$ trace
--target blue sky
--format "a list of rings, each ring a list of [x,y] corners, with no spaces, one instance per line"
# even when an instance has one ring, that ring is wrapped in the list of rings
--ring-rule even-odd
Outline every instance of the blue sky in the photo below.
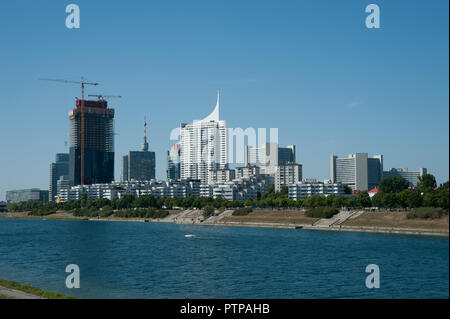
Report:
[[[169,132],[181,123],[203,118],[214,108],[217,88],[221,89],[221,119],[227,120],[228,127],[278,127],[280,145],[297,144],[297,161],[303,164],[304,177],[329,178],[329,157],[333,154],[341,156],[356,152],[384,155],[385,167],[427,168],[441,182],[449,179],[449,100],[448,1],[259,1],[42,1],[18,1],[2,1],[0,16],[0,199],[4,199],[6,190],[33,187],[48,188],[49,166],[56,153],[68,151],[64,144],[69,138],[68,110],[74,107],[75,96],[81,96],[77,86],[37,80],[42,77],[77,80],[82,75],[101,84],[97,89],[88,88],[88,94],[123,95],[122,99],[111,100],[110,105],[116,109],[116,179],[120,177],[121,156],[130,150],[138,150],[142,141],[144,114],[149,120],[150,148],[156,152],[157,178],[165,178],[166,150],[170,147]],[[370,3],[377,3],[381,10],[381,29],[365,28],[365,6]],[[71,3],[79,4],[81,12],[81,29],[65,28],[65,6]]]

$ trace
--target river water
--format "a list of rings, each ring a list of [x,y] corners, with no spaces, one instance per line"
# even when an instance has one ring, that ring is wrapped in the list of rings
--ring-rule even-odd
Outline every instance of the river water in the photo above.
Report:
[[[259,228],[179,225],[168,223],[114,222],[48,220],[23,220],[1,218],[0,223],[0,278],[29,283],[44,289],[84,298],[449,298],[449,238],[406,235]],[[68,275],[65,271],[68,264],[77,264],[80,270],[80,288],[67,289],[65,282]],[[377,264],[380,271],[380,288],[367,289],[365,282],[368,275],[365,271],[368,264]],[[184,237],[189,233],[195,234],[192,238]]]

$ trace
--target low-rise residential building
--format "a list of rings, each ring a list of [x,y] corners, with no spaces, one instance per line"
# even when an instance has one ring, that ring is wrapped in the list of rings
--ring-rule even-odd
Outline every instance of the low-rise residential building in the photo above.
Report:
[[[345,193],[344,185],[336,183],[309,183],[299,182],[301,183],[289,184],[288,189],[289,198],[295,200],[302,198],[308,197],[312,195],[322,195],[326,196],[331,195],[344,195]]]
[[[208,184],[214,184],[227,182],[231,181],[236,178],[235,177],[235,170],[226,168],[224,169],[211,170],[208,175]]]
[[[67,188],[62,188],[58,196],[63,203],[72,200],[78,200],[82,198],[82,194],[85,193],[90,199],[106,198],[111,200],[115,198],[121,198],[127,194],[133,195],[135,197],[152,194],[152,195],[157,196],[185,198],[189,196],[200,196],[200,181],[196,180],[191,180],[179,181],[175,180],[165,181],[150,180],[140,181],[133,180],[131,181],[127,181],[115,182],[107,184],[80,185]]]
[[[253,177],[258,178],[260,178],[260,167],[259,167],[255,165],[247,165],[249,166],[239,167],[235,168],[235,177],[237,178],[244,179],[248,179]]]

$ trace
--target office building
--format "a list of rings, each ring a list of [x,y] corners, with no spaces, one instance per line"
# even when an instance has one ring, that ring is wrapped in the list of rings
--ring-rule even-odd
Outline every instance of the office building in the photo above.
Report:
[[[85,116],[84,127],[84,184],[109,183],[114,179],[114,136],[113,127],[114,109],[108,109],[106,100],[85,100],[84,111]],[[69,111],[70,129],[69,177],[71,185],[77,185],[81,184],[81,104],[81,100],[76,99],[76,108]]]
[[[279,165],[276,167],[275,178],[275,191],[281,191],[282,187],[297,183],[302,180],[302,164],[290,163],[283,165]]]
[[[55,163],[50,163],[50,172],[49,195],[49,201],[55,201],[55,197],[57,194],[57,183],[61,176],[69,176],[69,154],[65,153],[57,153]]]
[[[295,145],[291,145],[286,147],[279,147],[278,143],[269,142],[263,144],[259,147],[247,146],[245,148],[245,159],[244,157],[245,166],[257,166],[261,168],[260,173],[265,174],[272,175],[276,173],[276,167],[279,165],[284,165],[296,162],[296,150]]]
[[[182,122],[180,133],[180,145],[181,149],[180,154],[180,175],[181,179],[192,179],[199,180],[203,183],[208,183],[209,172],[213,170],[227,168],[227,153],[228,149],[227,145],[228,141],[227,136],[226,122],[219,119],[219,94],[218,92],[216,105],[212,113],[205,118],[201,120],[186,124]]]
[[[174,144],[171,148],[167,153],[167,179],[179,179],[181,178],[180,169],[180,144]]]
[[[383,155],[377,155],[372,158],[369,158],[367,153],[354,153],[356,154],[351,154],[346,158],[339,158],[333,155],[330,159],[330,177],[332,183],[341,183],[350,187],[354,190],[363,191],[371,189],[377,186],[383,177]]]
[[[290,146],[282,147],[278,147],[278,165],[284,165],[292,163],[296,163],[296,146],[294,145],[288,145]]]
[[[28,189],[14,190],[6,191],[6,202],[9,203],[16,203],[30,201],[37,201],[43,203],[44,203],[48,202],[49,198],[49,191],[47,190],[41,190],[38,188],[30,188],[32,189]]]
[[[384,171],[383,174],[383,178],[391,177],[392,176],[398,176],[403,178],[409,182],[409,186],[412,187],[416,186],[419,181],[419,177],[423,176],[423,175],[427,174],[427,169],[425,168],[421,168],[417,171],[409,171],[408,168],[393,168],[388,171]]]
[[[142,151],[130,151],[127,155],[123,156],[122,169],[122,181],[133,180],[148,180],[155,179],[155,153],[148,150],[149,146],[147,141],[146,130],[147,123],[145,119],[144,122],[144,138],[143,143],[141,147]]]

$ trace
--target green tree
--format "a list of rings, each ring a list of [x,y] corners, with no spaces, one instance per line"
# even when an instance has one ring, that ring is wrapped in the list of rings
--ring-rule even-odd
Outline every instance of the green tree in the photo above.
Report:
[[[212,214],[213,216],[213,214],[215,210],[213,206],[208,205],[203,208],[203,217],[206,218],[210,217]]]
[[[422,204],[422,198],[421,194],[417,191],[409,191],[407,198],[407,207],[412,208],[416,208],[421,206]]]
[[[403,178],[399,176],[390,176],[392,177],[383,178],[379,184],[379,191],[385,193],[398,193],[406,189],[408,189],[409,185],[409,182]]]
[[[358,202],[361,207],[370,207],[371,205],[371,200],[369,195],[367,191],[361,191],[358,195]]]
[[[437,186],[435,177],[431,174],[423,174],[425,175],[418,177],[419,181],[417,185],[417,190],[418,188],[421,192],[425,192],[433,189]]]
[[[436,191],[430,190],[432,191],[426,191],[423,195],[423,206],[428,207],[437,207],[439,198],[438,194]]]
[[[382,199],[382,206],[392,208],[398,207],[400,206],[399,203],[397,196],[397,194],[393,193],[387,193],[386,195],[385,193]]]
[[[344,185],[344,193],[347,194],[352,194],[352,190],[351,187],[347,186],[349,185]]]

